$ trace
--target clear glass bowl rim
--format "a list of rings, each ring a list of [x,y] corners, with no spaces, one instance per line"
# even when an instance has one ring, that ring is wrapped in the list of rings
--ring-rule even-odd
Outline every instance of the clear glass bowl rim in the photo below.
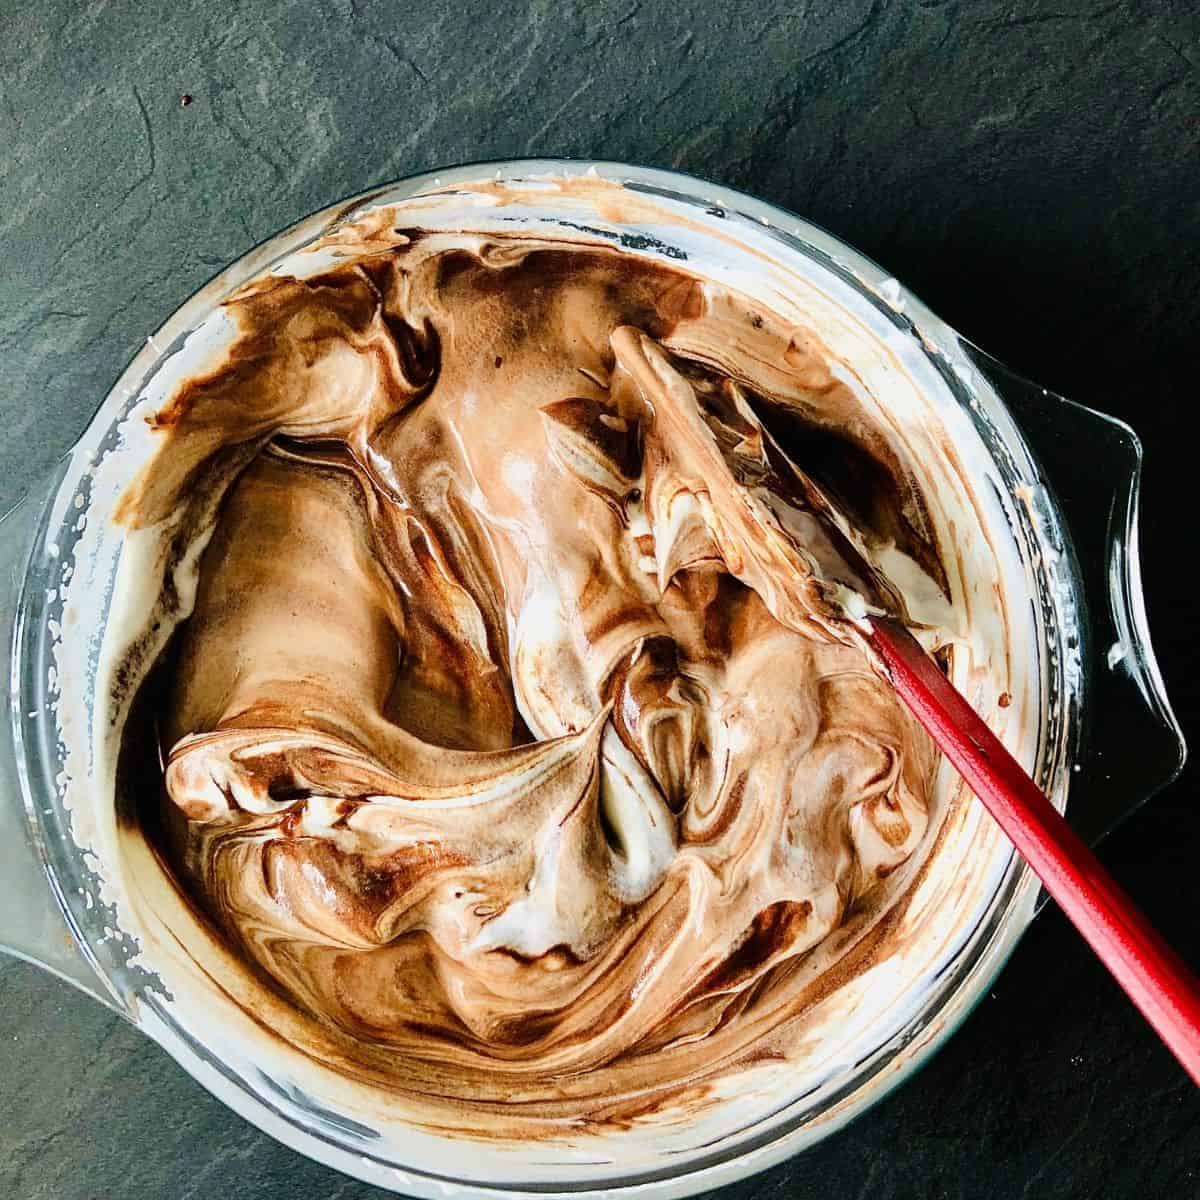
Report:
[[[550,1184],[452,1179],[382,1160],[374,1168],[361,1152],[349,1150],[221,1073],[220,1055],[157,1019],[150,1035],[225,1103],[300,1152],[379,1185],[431,1195],[605,1195],[651,1191],[657,1195],[681,1195],[745,1177],[806,1148],[864,1112],[921,1067],[984,995],[1034,913],[1036,882],[1014,855],[985,917],[962,950],[942,985],[928,997],[921,1017],[857,1067],[838,1095],[824,1105],[837,1111],[816,1121],[804,1112],[706,1157],[689,1158],[674,1168],[640,1172],[633,1176]],[[676,171],[591,160],[525,159],[470,163],[405,177],[325,208],[268,237],[221,272],[185,302],[139,352],[106,397],[66,465],[55,490],[74,489],[79,466],[104,441],[126,396],[135,396],[177,341],[221,296],[305,243],[335,217],[384,200],[399,200],[430,188],[486,179],[521,180],[531,176],[594,173],[646,192],[706,208],[717,204],[733,219],[764,223],[790,249],[833,265],[863,293],[891,277],[868,258],[807,220],[737,190]],[[125,1010],[138,982],[97,948],[95,917],[84,913],[66,880],[65,852],[59,831],[46,827],[37,797],[53,794],[32,750],[46,733],[26,724],[24,703],[14,715],[23,790],[38,849],[80,949]],[[986,384],[974,393],[975,407],[1012,455],[1020,477],[1039,483],[1038,468],[999,394]],[[1077,698],[1068,679],[1062,682],[1063,724],[1055,743],[1039,755],[1039,776],[1061,781],[1077,736]],[[908,293],[903,318],[914,334],[930,341],[947,362],[964,358],[958,335]],[[30,630],[39,625],[36,592],[27,579],[18,624],[14,679],[27,675]],[[1041,633],[1064,640],[1076,633],[1060,612],[1057,627]],[[1066,536],[1060,526],[1030,531],[1035,540]],[[35,546],[59,532],[48,528],[50,505]],[[863,1097],[864,1085],[890,1069],[889,1077]]]

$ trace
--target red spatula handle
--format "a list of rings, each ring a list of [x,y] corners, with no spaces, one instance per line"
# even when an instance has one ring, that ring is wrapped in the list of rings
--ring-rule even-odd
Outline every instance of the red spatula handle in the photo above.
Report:
[[[883,618],[873,620],[873,642],[887,667],[899,695],[992,815],[1056,901],[1192,1078],[1200,1086],[1200,981],[1164,941],[1003,745],[902,624]]]

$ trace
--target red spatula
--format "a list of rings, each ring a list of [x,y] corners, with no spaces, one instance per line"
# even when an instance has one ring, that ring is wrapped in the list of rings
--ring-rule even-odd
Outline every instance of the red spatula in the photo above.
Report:
[[[994,734],[947,679],[904,625],[889,618],[871,618],[872,640],[888,670],[897,693],[986,807],[1052,896],[1192,1078],[1200,1086],[1200,982],[1178,955],[1167,945]]]

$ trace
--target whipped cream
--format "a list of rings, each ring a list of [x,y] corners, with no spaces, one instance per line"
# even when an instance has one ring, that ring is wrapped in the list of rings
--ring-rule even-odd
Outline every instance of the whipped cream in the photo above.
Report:
[[[499,184],[370,209],[245,286],[213,318],[202,345],[135,408],[142,462],[116,509],[126,542],[104,662],[118,779],[115,837],[100,849],[128,928],[183,1008],[209,1000],[333,1105],[435,1131],[507,1139],[607,1134],[647,1120],[698,1121],[747,1076],[777,1063],[795,1081],[832,1072],[852,1034],[898,1002],[931,945],[931,911],[946,939],[965,912],[947,911],[946,893],[996,878],[998,846],[957,803],[955,785],[875,668],[853,618],[872,608],[901,612],[983,710],[1003,691],[1016,699],[1001,719],[1020,729],[1034,685],[1011,677],[1002,557],[958,449],[887,350],[849,354],[848,318],[825,298],[730,250],[693,261],[569,227],[506,221],[517,192]],[[548,182],[556,204],[581,189],[644,220],[648,201],[598,181]],[[965,847],[988,849],[961,872]]]

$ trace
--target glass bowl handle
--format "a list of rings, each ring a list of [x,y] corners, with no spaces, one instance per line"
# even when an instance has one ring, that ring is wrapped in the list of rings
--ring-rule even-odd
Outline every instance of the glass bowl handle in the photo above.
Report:
[[[1123,422],[1059,396],[1019,376],[965,340],[962,349],[1002,396],[1033,454],[1044,483],[1065,521],[1064,539],[1073,557],[1081,604],[1083,687],[1081,735],[1073,768],[1067,816],[1074,829],[1091,844],[1099,841],[1148,799],[1178,776],[1187,753],[1184,739],[1169,702],[1151,644],[1140,571],[1138,525],[1142,448],[1136,433]]]
[[[73,984],[98,1001],[115,1010],[116,1004],[78,949],[54,895],[34,839],[33,828],[22,804],[21,769],[14,748],[13,720],[20,715],[13,710],[19,698],[13,682],[12,660],[15,617],[29,551],[45,500],[44,489],[35,489],[0,519],[0,665],[8,694],[7,719],[0,723],[0,949],[32,963]]]

